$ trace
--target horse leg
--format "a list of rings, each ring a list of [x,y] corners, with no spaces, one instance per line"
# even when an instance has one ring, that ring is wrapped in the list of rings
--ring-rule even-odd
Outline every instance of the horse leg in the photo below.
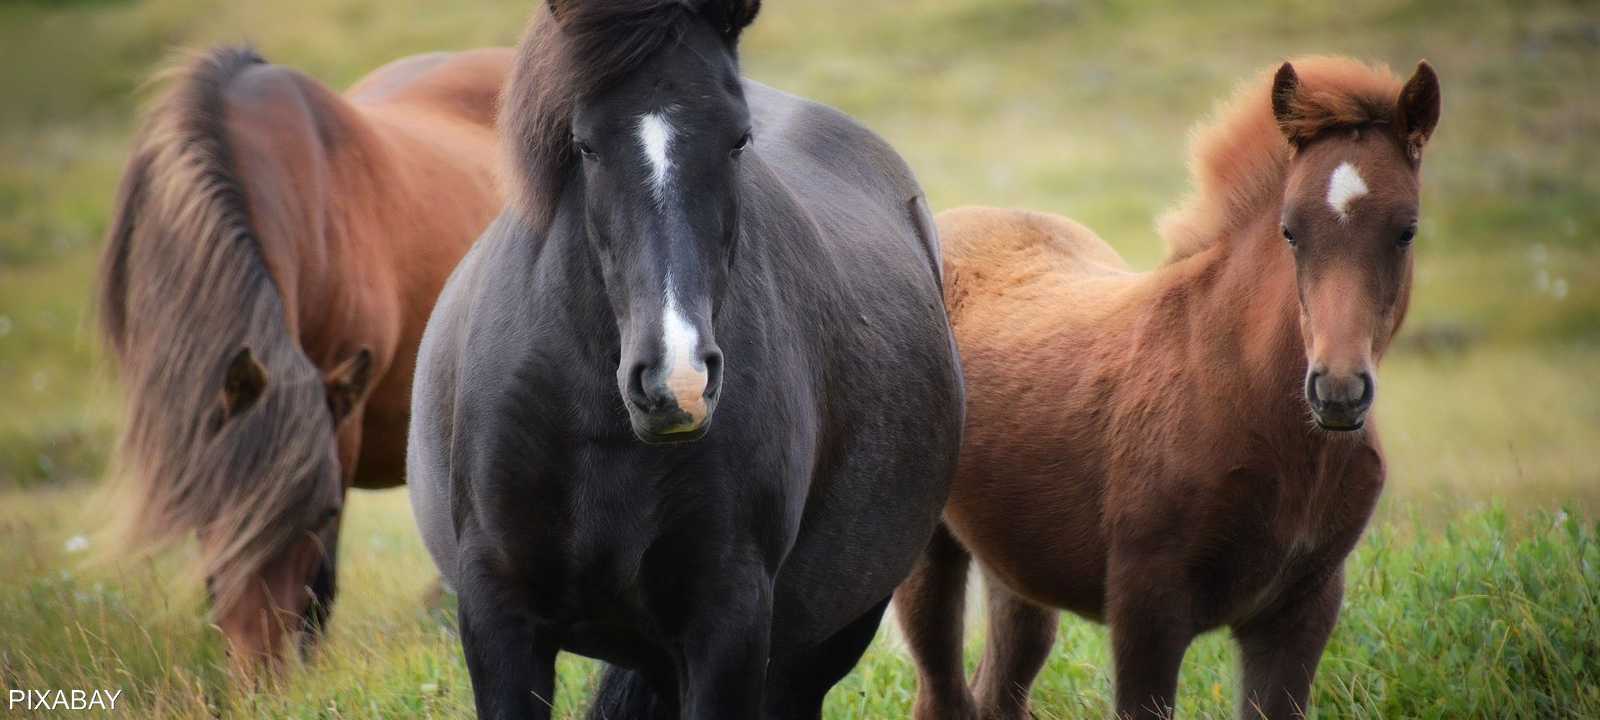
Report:
[[[1160,563],[1138,564],[1118,563],[1113,551],[1107,608],[1114,658],[1116,714],[1118,718],[1163,719],[1172,717],[1179,673],[1183,657],[1195,634],[1185,610],[1191,605],[1169,571],[1158,571],[1151,566]]]
[[[894,595],[897,618],[916,665],[919,678],[913,716],[918,720],[969,720],[977,717],[974,701],[967,688],[963,662],[963,648],[965,597],[970,556],[942,523],[935,530],[925,551]]]
[[[486,720],[521,719],[550,720],[554,698],[555,662],[558,647],[535,634],[523,595],[489,572],[464,572],[458,592],[459,629],[475,700],[477,716]]]
[[[754,718],[759,716],[769,656],[772,603],[772,580],[764,568],[747,566],[729,568],[717,582],[723,591],[700,595],[719,599],[709,604],[688,622],[682,639],[683,659],[679,669],[679,687],[682,693],[683,717],[689,720],[717,720],[729,718]]]
[[[1243,676],[1243,689],[1239,714],[1241,718],[1292,718],[1305,716],[1312,682],[1324,648],[1337,621],[1343,594],[1343,574],[1341,570],[1320,584],[1265,613],[1235,627],[1234,634],[1240,645]]]
[[[1015,595],[992,578],[986,578],[988,589],[989,632],[984,656],[979,666],[975,682],[977,703],[981,716],[987,720],[1027,720],[1029,715],[1027,708],[1031,686],[1047,659],[1054,643],[1058,622],[1058,610],[1038,606]]]
[[[638,670],[614,665],[607,665],[592,698],[589,709],[585,717],[590,720],[675,720],[679,718],[677,690],[670,675],[664,678]]]
[[[768,680],[767,717],[776,720],[821,720],[825,695],[851,671],[870,645],[890,601],[886,596],[865,613],[819,644],[790,658],[781,666],[774,664],[769,670]]]

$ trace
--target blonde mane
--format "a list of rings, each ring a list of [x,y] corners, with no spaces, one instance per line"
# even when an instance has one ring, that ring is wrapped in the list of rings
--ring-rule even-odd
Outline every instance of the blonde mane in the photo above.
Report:
[[[221,47],[193,56],[165,73],[168,89],[148,115],[125,172],[102,260],[97,305],[102,339],[114,358],[125,393],[126,409],[111,476],[124,550],[136,553],[169,544],[196,532],[213,533],[214,541],[203,544],[198,569],[209,578],[215,607],[222,615],[238,601],[255,571],[303,537],[325,503],[333,439],[320,374],[290,333],[279,289],[263,258],[244,190],[247,179],[237,174],[226,136],[224,94],[229,81],[267,62],[249,48]],[[246,345],[273,373],[271,387],[250,411],[221,425],[218,400],[229,360]]]
[[[1271,99],[1274,67],[1239,85],[1230,98],[1217,106],[1209,120],[1191,132],[1189,168],[1193,190],[1185,200],[1162,216],[1157,227],[1170,248],[1167,262],[1179,261],[1233,235],[1280,203],[1292,148],[1284,133],[1307,139],[1334,128],[1392,123],[1403,81],[1384,65],[1368,65],[1346,57],[1312,56],[1290,59],[1301,83],[1287,123],[1281,127],[1274,115]]]

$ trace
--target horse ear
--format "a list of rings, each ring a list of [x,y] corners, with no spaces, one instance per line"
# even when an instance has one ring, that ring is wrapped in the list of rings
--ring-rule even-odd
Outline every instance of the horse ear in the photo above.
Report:
[[[546,0],[546,4],[550,18],[559,26],[563,23],[566,18],[566,11],[572,5],[575,0]]]
[[[264,392],[268,381],[266,369],[255,357],[249,346],[241,346],[229,363],[225,375],[221,393],[222,415],[220,419],[224,421],[240,415],[256,403]]]
[[[364,346],[353,356],[328,373],[325,378],[326,396],[329,409],[336,425],[349,416],[365,392],[371,379],[372,365],[372,351]]]
[[[730,40],[737,38],[743,29],[751,24],[760,10],[761,0],[725,0],[727,6],[724,33]]]
[[[1290,143],[1298,147],[1302,142],[1301,132],[1296,122],[1295,99],[1300,83],[1296,72],[1290,62],[1284,62],[1275,73],[1271,94],[1271,99],[1274,116],[1280,130]]]
[[[1397,125],[1408,156],[1413,163],[1420,163],[1422,149],[1431,137],[1440,115],[1441,99],[1437,75],[1428,62],[1420,61],[1414,74],[1402,89],[1398,100]]]

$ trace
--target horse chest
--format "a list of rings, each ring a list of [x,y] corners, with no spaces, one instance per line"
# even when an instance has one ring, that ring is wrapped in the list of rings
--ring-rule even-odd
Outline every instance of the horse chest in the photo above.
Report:
[[[1207,625],[1225,625],[1247,618],[1267,607],[1302,583],[1317,580],[1338,569],[1360,536],[1376,500],[1381,478],[1343,464],[1335,475],[1322,470],[1299,476],[1280,473],[1247,474],[1247,478],[1232,478],[1235,499],[1226,514],[1236,519],[1229,530],[1218,535],[1228,538],[1215,553],[1202,555],[1203,581]]]
[[[751,515],[776,504],[779,482],[758,472],[754,478],[730,474],[715,458],[714,438],[699,446],[651,447],[624,441],[585,442],[562,434],[535,440],[527,462],[511,464],[516,470],[495,480],[494,489],[474,504],[484,517],[484,532],[512,556],[510,571],[527,587],[534,614],[548,622],[653,627],[683,613],[674,600],[701,577],[715,577],[721,552],[737,543],[741,528],[753,526]],[[747,470],[773,469],[772,464],[751,460]]]
[[[1239,565],[1237,583],[1223,593],[1213,615],[1211,625],[1229,624],[1250,616],[1269,606],[1286,591],[1310,576],[1319,574],[1319,566],[1325,564],[1323,545],[1311,529],[1305,528],[1306,532],[1297,532],[1275,538],[1265,536],[1253,543],[1236,547],[1235,558]]]

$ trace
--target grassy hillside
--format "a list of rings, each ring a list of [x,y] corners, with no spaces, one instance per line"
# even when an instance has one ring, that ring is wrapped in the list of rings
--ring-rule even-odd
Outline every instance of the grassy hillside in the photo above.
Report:
[[[1235,83],[1297,53],[1346,53],[1389,63],[1403,72],[1426,56],[1442,75],[1445,111],[1427,158],[1414,309],[1399,347],[1383,367],[1380,410],[1392,472],[1379,523],[1352,562],[1349,605],[1316,687],[1322,716],[1550,717],[1600,715],[1599,581],[1594,519],[1600,506],[1600,172],[1600,108],[1592,79],[1600,75],[1600,16],[1589,2],[1296,2],[1284,3],[1072,2],[1068,0],[771,0],[743,46],[749,76],[841,107],[884,135],[908,157],[937,208],[979,203],[1053,210],[1089,223],[1139,267],[1152,266],[1164,252],[1151,220],[1185,193],[1185,135]],[[333,638],[313,666],[269,692],[237,692],[219,668],[219,641],[201,618],[198,590],[176,573],[177,556],[140,564],[92,564],[62,544],[103,524],[93,497],[117,419],[116,386],[100,368],[87,305],[93,266],[147,77],[179,48],[251,40],[266,56],[342,87],[383,62],[413,52],[515,42],[534,0],[441,3],[429,0],[35,1],[0,6],[0,271],[0,548],[0,659],[0,686],[116,685],[127,689],[145,716],[196,717],[214,713],[335,717],[466,713],[471,699],[449,622],[419,604],[431,572],[415,538],[403,494],[363,494],[354,499]],[[1044,718],[1103,712],[1109,684],[1104,632],[1070,619],[1037,696]],[[905,656],[887,636],[832,698],[828,717],[894,717],[905,713],[913,683]],[[1210,637],[1189,654],[1180,708],[1225,715],[1232,702],[1232,668],[1225,638]],[[577,686],[590,667],[574,661],[564,669]]]

